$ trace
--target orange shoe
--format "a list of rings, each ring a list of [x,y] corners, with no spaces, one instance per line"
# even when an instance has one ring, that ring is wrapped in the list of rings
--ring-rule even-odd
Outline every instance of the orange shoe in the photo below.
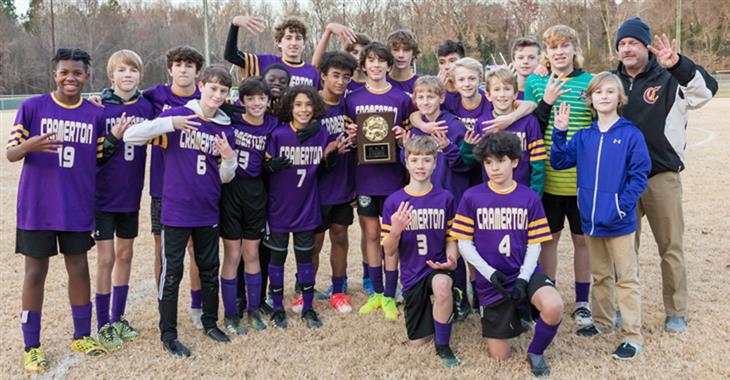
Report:
[[[292,303],[291,308],[294,313],[301,313],[303,308],[303,296],[301,295],[299,295],[297,299]]]
[[[352,307],[349,296],[344,293],[336,293],[331,296],[329,303],[338,313],[349,313],[352,311]]]

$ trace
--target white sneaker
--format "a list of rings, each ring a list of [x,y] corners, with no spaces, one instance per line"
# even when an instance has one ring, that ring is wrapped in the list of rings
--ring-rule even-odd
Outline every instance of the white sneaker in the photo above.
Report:
[[[202,309],[192,308],[190,308],[189,311],[190,318],[193,325],[196,329],[202,330],[203,329],[202,320],[201,322],[202,313]]]
[[[398,283],[396,289],[395,296],[394,298],[396,302],[396,304],[403,304],[404,302],[404,297],[402,291],[402,289],[400,283]]]
[[[572,316],[577,324],[580,326],[588,326],[593,324],[592,313],[588,302],[577,302],[574,312],[573,311]]]

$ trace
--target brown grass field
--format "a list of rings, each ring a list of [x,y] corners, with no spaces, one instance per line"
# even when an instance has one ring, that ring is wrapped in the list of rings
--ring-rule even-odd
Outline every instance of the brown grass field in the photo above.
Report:
[[[388,378],[483,378],[506,379],[531,377],[524,355],[532,333],[527,333],[514,341],[512,359],[500,363],[488,357],[485,340],[481,336],[478,318],[473,315],[464,323],[454,326],[452,346],[465,363],[451,371],[442,368],[431,345],[415,348],[401,345],[406,340],[403,316],[396,322],[387,322],[379,315],[337,315],[322,301],[314,301],[325,326],[318,330],[308,330],[293,313],[289,313],[290,329],[284,330],[272,329],[236,338],[229,344],[215,344],[192,327],[186,311],[190,299],[186,279],[181,289],[179,324],[180,338],[193,350],[193,358],[174,359],[162,351],[156,326],[158,321],[152,266],[153,260],[152,238],[149,232],[149,201],[145,195],[142,204],[140,235],[136,243],[127,317],[141,332],[141,338],[102,360],[89,360],[69,350],[72,325],[66,290],[66,275],[61,257],[52,259],[46,286],[42,339],[51,368],[42,378]],[[685,245],[689,282],[690,310],[688,332],[683,335],[670,335],[663,331],[664,316],[658,255],[646,221],[640,254],[645,350],[634,362],[618,362],[610,358],[610,353],[620,342],[619,335],[592,339],[575,337],[576,326],[569,315],[573,308],[573,284],[571,252],[567,238],[560,245],[559,290],[567,306],[559,334],[546,353],[554,378],[583,379],[730,379],[730,305],[727,288],[730,277],[730,219],[722,208],[727,200],[730,177],[727,170],[728,149],[722,142],[730,140],[730,123],[727,118],[730,99],[714,99],[701,110],[692,112],[688,129],[688,168],[684,173],[684,200],[686,224]],[[21,290],[24,270],[22,258],[14,253],[14,228],[17,185],[21,164],[11,164],[1,158],[0,171],[0,238],[2,285],[0,289],[0,327],[5,343],[0,349],[0,378],[11,379],[29,377],[22,369],[22,339],[19,319]],[[350,291],[355,309],[363,304],[366,298],[360,287],[359,227],[350,228],[351,245],[349,259]],[[287,270],[286,305],[293,300],[292,285],[294,261],[292,256]],[[0,113],[1,136],[8,136],[14,112]],[[326,264],[318,277],[319,289],[329,286],[329,271]],[[89,259],[93,282],[96,254],[92,250]],[[326,246],[322,261],[327,262]]]

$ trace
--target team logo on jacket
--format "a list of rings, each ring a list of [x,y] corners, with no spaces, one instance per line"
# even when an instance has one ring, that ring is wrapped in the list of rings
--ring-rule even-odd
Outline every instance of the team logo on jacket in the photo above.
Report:
[[[648,104],[654,104],[658,100],[659,94],[659,90],[660,90],[662,86],[661,85],[659,86],[649,87],[644,91],[643,96],[643,100]]]
[[[587,90],[580,90],[578,94],[581,101],[586,101],[587,99]]]

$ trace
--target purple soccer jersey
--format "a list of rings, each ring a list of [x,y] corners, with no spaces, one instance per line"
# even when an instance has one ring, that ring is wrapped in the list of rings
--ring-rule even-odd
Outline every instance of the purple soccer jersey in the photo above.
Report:
[[[320,171],[319,178],[319,189],[320,201],[322,205],[336,205],[351,202],[354,198],[355,179],[354,177],[355,157],[351,154],[338,154],[336,161],[336,165],[332,171]],[[327,130],[329,137],[328,141],[333,141],[341,134],[345,131],[345,102],[344,98],[340,98],[337,104],[333,104],[325,103],[327,114],[321,120],[323,127]]]
[[[480,102],[475,106],[471,108],[468,108],[464,106],[461,95],[457,93],[454,95],[448,95],[443,103],[442,108],[458,117],[462,122],[468,131],[472,130],[478,118],[483,115],[490,113],[492,109],[492,105],[486,97],[485,93],[482,89],[478,89]]]
[[[394,112],[395,116],[394,124],[406,128],[408,124],[408,118],[413,110],[411,98],[403,92],[392,87],[385,91],[381,92],[370,89],[366,86],[348,95],[345,100],[346,123],[354,123],[358,114],[384,112]],[[397,162],[388,164],[375,164],[355,165],[355,187],[357,195],[378,196],[386,196],[400,189],[403,185],[404,169],[402,163]],[[395,151],[396,157],[400,157],[400,153]]]
[[[450,235],[458,239],[473,240],[479,255],[491,266],[505,275],[508,279],[504,287],[510,291],[515,282],[525,258],[528,244],[539,244],[552,238],[540,199],[536,193],[526,186],[513,182],[513,187],[504,191],[494,190],[489,183],[483,183],[466,190],[458,207]],[[477,271],[476,278],[476,290],[481,305],[489,305],[503,298],[482,274]],[[540,271],[539,266],[535,271]]]
[[[529,187],[531,179],[531,171],[530,162],[534,161],[549,160],[546,153],[542,133],[537,119],[534,115],[530,114],[516,121],[503,131],[514,133],[520,138],[522,153],[518,166],[513,170],[513,179],[519,183]],[[476,131],[479,135],[483,135],[483,131],[480,127],[484,121],[491,120],[496,118],[493,111],[477,119],[476,126]],[[488,180],[488,177],[482,165],[482,171],[484,180]]]
[[[171,108],[176,107],[183,106],[191,100],[200,98],[200,93],[197,88],[192,96],[181,96],[173,92],[171,84],[159,84],[143,91],[143,96],[154,106],[154,116],[156,117],[161,113]],[[161,148],[157,146],[152,146],[151,150],[150,173],[150,188],[149,192],[150,196],[158,198],[162,197],[164,172],[163,171],[164,167],[163,156]]]
[[[260,76],[267,67],[276,63],[281,64],[285,66],[290,75],[290,86],[301,85],[308,85],[318,89],[320,85],[320,75],[316,68],[310,64],[305,62],[297,63],[292,63],[287,61],[276,55],[268,54],[263,54],[243,53],[243,58],[246,63],[246,67],[241,69],[242,76],[249,77],[256,76]]]
[[[279,124],[278,118],[265,113],[263,123],[258,125],[253,123],[243,114],[232,122],[235,139],[235,145],[231,146],[235,150],[238,165],[236,171],[236,176],[249,177],[258,177],[261,173],[265,158],[266,146],[269,137],[272,132]]]
[[[134,212],[139,210],[142,190],[144,185],[144,178],[146,159],[146,146],[134,146],[120,141],[117,151],[104,165],[97,167],[96,211],[109,212]],[[131,119],[130,125],[137,124],[154,117],[153,105],[142,96],[132,101],[122,104],[104,103],[104,108],[102,112],[104,120],[105,134],[109,133],[113,127],[118,124],[122,113],[126,113],[126,118]]]
[[[329,138],[326,128],[321,128],[319,133],[302,143],[298,140],[295,129],[290,123],[284,123],[275,128],[270,137],[266,153],[273,158],[284,156],[288,157],[292,162],[292,167],[273,174],[269,177],[269,194],[268,217],[269,228],[273,232],[301,232],[313,230],[321,224],[320,204],[318,190],[318,170],[324,154]]]
[[[450,143],[442,150],[438,151],[436,167],[430,180],[436,187],[448,190],[454,197],[456,202],[459,202],[463,193],[469,186],[469,172],[472,168],[463,162],[460,152],[460,147],[463,141],[466,129],[459,119],[452,114],[446,111],[442,111],[435,121],[445,121],[448,128],[447,133],[447,137]],[[414,127],[411,131],[414,136],[426,134]],[[424,122],[428,120],[424,117]]]
[[[17,228],[27,230],[45,230],[79,232],[93,231],[94,222],[94,197],[96,186],[96,160],[101,157],[104,138],[104,124],[100,108],[83,99],[76,104],[69,106],[59,101],[50,93],[33,97],[24,101],[19,108],[7,147],[13,147],[21,144],[31,137],[54,132],[52,139],[61,145],[58,149],[58,153],[30,152],[25,155],[18,188],[17,207]]]
[[[387,76],[387,80],[393,87],[398,89],[406,93],[410,97],[412,97],[414,90],[415,83],[419,76],[412,73],[410,77],[403,81],[398,81],[394,79],[389,75]]]
[[[364,87],[366,82],[364,81],[360,82],[358,81],[354,78],[352,78],[347,87],[346,95],[348,95],[356,90],[357,90]]]
[[[524,91],[518,91],[517,98],[515,99],[520,100],[524,100]]]
[[[233,128],[227,125],[219,125],[199,116],[191,120],[201,123],[195,131],[185,131],[175,130],[152,140],[163,148],[164,162],[164,176],[162,198],[162,213],[161,220],[163,225],[174,227],[193,227],[212,226],[219,223],[219,203],[221,191],[221,181],[219,171],[220,152],[213,146],[216,136],[225,133],[230,145],[234,146]],[[183,106],[169,109],[157,117],[163,117],[196,115],[194,111]]]
[[[384,204],[381,225],[381,244],[391,231],[392,225],[391,218],[398,209],[401,202],[407,202],[413,207],[411,223],[402,231],[398,246],[401,274],[401,281],[404,292],[433,271],[425,261],[446,262],[446,241],[456,239],[449,236],[449,231],[452,225],[455,214],[455,205],[453,195],[446,190],[431,186],[426,192],[419,194],[410,193],[404,188],[388,196]]]

